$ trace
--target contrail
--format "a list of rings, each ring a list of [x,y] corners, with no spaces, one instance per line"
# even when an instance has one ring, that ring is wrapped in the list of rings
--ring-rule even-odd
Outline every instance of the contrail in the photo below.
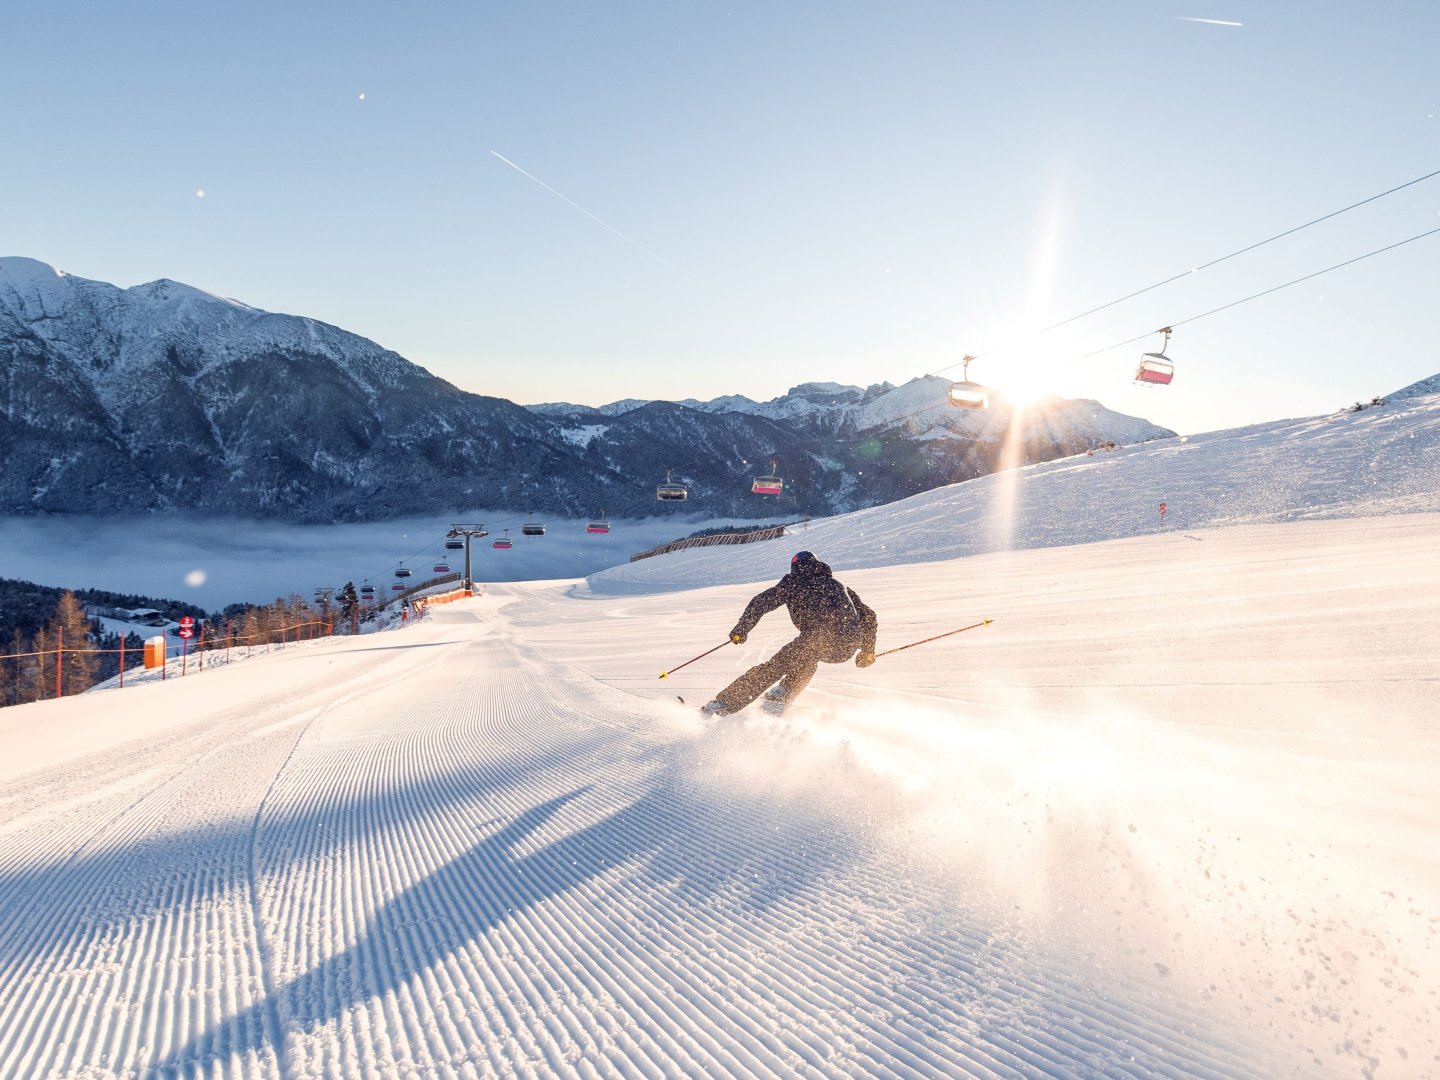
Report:
[[[489,150],[492,155],[533,181],[612,233],[641,251],[674,272],[690,280],[689,275],[627,235],[605,222],[589,211],[521,167],[497,151]]]
[[[1239,27],[1244,26],[1243,22],[1193,17],[1176,16],[1172,18],[1183,21],[1190,21],[1200,23],[1220,26]]]

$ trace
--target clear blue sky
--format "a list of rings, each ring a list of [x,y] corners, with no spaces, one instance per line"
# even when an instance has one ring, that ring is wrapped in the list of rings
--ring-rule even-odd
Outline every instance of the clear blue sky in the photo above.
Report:
[[[271,310],[314,316],[374,339],[468,390],[524,401],[776,395],[799,381],[898,382],[1002,344],[970,370],[986,382],[1027,378],[1188,432],[1327,411],[1440,371],[1440,235],[1181,329],[1169,347],[1178,373],[1166,390],[1130,383],[1141,345],[1038,373],[1027,364],[1052,364],[1440,225],[1440,177],[1027,344],[1025,333],[1440,167],[1440,5],[1182,0],[1142,3],[612,2],[6,4],[0,15],[6,153],[0,173],[0,255],[24,255],[122,286],[167,276]]]

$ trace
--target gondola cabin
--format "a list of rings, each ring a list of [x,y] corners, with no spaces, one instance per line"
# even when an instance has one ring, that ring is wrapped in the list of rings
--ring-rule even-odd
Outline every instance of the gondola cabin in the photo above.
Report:
[[[448,563],[444,561],[440,561],[435,564],[432,569],[434,573],[450,573],[451,571]]]
[[[494,549],[507,550],[513,547],[512,541],[506,537],[502,537],[493,541],[492,546]]]
[[[947,399],[948,405],[952,407],[984,410],[988,408],[988,391],[986,386],[968,379],[968,364],[976,358],[968,354],[962,358],[962,379],[950,386]]]
[[[375,593],[375,589],[373,586],[365,585],[359,589],[359,594],[362,600],[373,600]]]
[[[540,523],[527,523],[521,526],[522,536],[536,537],[545,535],[545,525]]]
[[[446,540],[444,545],[445,549],[454,551],[463,550],[464,546],[464,541],[457,538]]]
[[[688,488],[684,484],[672,481],[673,468],[666,468],[666,481],[657,486],[656,494],[659,501],[686,501],[688,497]]]
[[[752,493],[763,495],[777,496],[783,494],[784,480],[778,476],[778,459],[769,460],[770,470],[769,474],[753,478],[752,485]]]
[[[1143,354],[1136,372],[1135,382],[1153,385],[1169,385],[1173,378],[1174,364],[1165,353],[1172,330],[1168,326],[1159,331],[1164,335],[1161,350],[1157,352]]]
[[[407,578],[412,576],[412,570],[403,566],[398,566],[393,575],[397,578]]]
[[[603,518],[604,513],[602,509],[601,516],[588,522],[586,529],[588,534],[608,534],[611,527],[609,521]]]
[[[948,396],[948,404],[952,407],[983,410],[988,409],[988,392],[985,387],[980,384],[969,381],[961,381],[951,385]]]
[[[403,584],[396,583],[391,586],[392,591],[398,592],[402,591],[406,588]]]

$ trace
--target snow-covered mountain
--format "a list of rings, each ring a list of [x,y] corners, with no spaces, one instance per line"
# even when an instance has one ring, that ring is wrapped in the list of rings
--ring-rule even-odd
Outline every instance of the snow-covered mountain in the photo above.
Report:
[[[273,313],[166,279],[126,289],[68,274],[33,259],[0,258],[0,446],[6,466],[0,477],[0,513],[170,513],[185,510],[308,522],[390,519],[405,514],[457,511],[478,505],[552,513],[638,515],[656,512],[653,489],[669,465],[691,489],[691,507],[722,515],[835,514],[994,471],[1004,448],[1020,464],[1074,454],[1098,445],[1166,437],[1174,433],[1087,401],[1054,401],[1020,412],[1002,400],[979,416],[944,407],[948,380],[925,376],[898,387],[807,383],[767,403],[732,395],[709,402],[622,401],[597,409],[560,403],[526,408],[499,398],[467,393],[374,342],[313,319]],[[788,492],[767,503],[749,492],[749,477],[777,457]]]
[[[864,387],[827,382],[801,384],[764,403],[739,395],[726,395],[706,401],[687,399],[672,403],[712,415],[740,414],[777,421],[817,435],[854,434],[903,424],[909,438],[922,438],[935,431],[976,438],[994,438],[998,432],[1008,431],[1016,418],[1015,406],[1001,395],[992,395],[992,409],[983,414],[945,410],[951,379],[924,375],[899,386],[886,382]],[[1095,400],[1051,398],[1027,409],[1038,415],[1020,423],[1045,426],[1056,436],[1087,448],[1105,441],[1127,443],[1167,437],[1175,433],[1144,420],[1111,411]],[[545,403],[525,406],[534,413],[551,417],[622,416],[653,402],[625,399],[594,408],[566,403]],[[1107,433],[1104,438],[1092,438],[1101,430]]]

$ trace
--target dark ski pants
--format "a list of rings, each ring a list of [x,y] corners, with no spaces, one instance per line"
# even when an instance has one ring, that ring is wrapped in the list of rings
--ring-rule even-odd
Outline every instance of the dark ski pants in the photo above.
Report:
[[[805,688],[815,673],[819,662],[840,663],[847,661],[855,654],[859,644],[848,639],[837,639],[827,634],[804,633],[784,646],[770,659],[749,669],[716,696],[730,713],[747,706],[778,681],[784,690],[787,700],[793,699]]]

